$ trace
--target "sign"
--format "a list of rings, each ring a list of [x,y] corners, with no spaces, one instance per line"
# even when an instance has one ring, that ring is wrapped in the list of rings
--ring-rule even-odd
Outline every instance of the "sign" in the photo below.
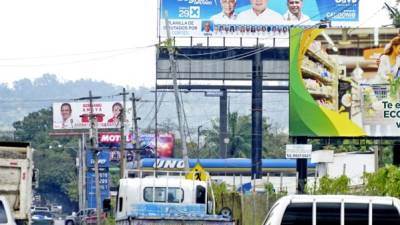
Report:
[[[99,167],[107,167],[108,169],[110,162],[110,152],[107,150],[103,150],[99,152],[98,159]],[[95,162],[93,153],[91,150],[87,150],[86,153],[86,165],[89,169],[89,167],[94,167]]]
[[[312,146],[311,144],[290,144],[286,145],[286,158],[289,159],[307,159],[311,158]]]
[[[197,163],[186,176],[186,179],[192,180],[205,181],[210,178],[208,174],[200,164],[201,163]]]
[[[92,150],[87,150],[86,153],[86,166],[87,164],[86,180],[87,206],[89,208],[96,208],[96,193],[95,170],[95,164],[93,156],[94,156]],[[109,168],[110,164],[109,155],[109,151],[107,150],[100,151],[98,156],[99,158],[99,179],[101,198],[102,203],[104,199],[108,199],[110,195],[109,182]]]
[[[89,102],[63,102],[61,103],[53,103],[53,129],[90,129],[90,119],[89,117],[91,109]],[[121,128],[121,123],[119,119],[119,115],[122,109],[122,102],[93,102],[93,112],[96,118],[98,128]],[[126,123],[130,124],[132,116],[132,108],[127,108],[126,113]]]
[[[120,132],[100,132],[99,135],[99,146],[103,148],[108,148],[110,151],[110,161],[115,163],[119,163],[120,155],[119,149],[120,137]],[[157,143],[158,147],[157,151],[158,157],[166,157],[170,158],[173,157],[174,148],[175,140],[174,135],[169,133],[166,133],[158,135]],[[140,153],[142,158],[155,158],[155,141],[154,134],[142,134],[139,138],[139,144],[138,148],[143,149]],[[132,161],[134,154],[133,150],[128,150],[133,148],[133,145],[135,141],[134,135],[130,133],[126,138],[127,157],[127,161]]]
[[[261,36],[270,37],[288,35],[289,27],[294,25],[297,26],[305,26],[314,25],[322,20],[346,22],[357,22],[359,19],[359,0],[306,0],[296,1],[290,0],[270,1],[228,0],[161,0],[160,15],[160,34],[165,37],[167,33],[166,16],[169,22],[168,26],[172,36],[192,37],[215,36],[241,36],[248,37]]]
[[[86,173],[86,183],[87,203],[87,208],[96,208],[96,189],[95,172],[93,171],[89,171],[87,172]],[[103,172],[99,171],[99,179],[100,189],[101,201],[102,203],[104,199],[110,199],[109,178],[110,180],[109,176],[108,169],[107,171],[103,171]]]
[[[379,63],[375,58],[347,55],[349,48],[362,50],[373,48],[374,43],[371,36],[363,35],[367,33],[372,33],[373,29],[351,29],[351,35],[347,40],[349,45],[340,45],[341,36],[348,31],[344,29],[311,29],[295,28],[291,29],[290,46],[289,116],[289,136],[326,137],[400,137],[400,75],[397,75],[400,67],[400,62],[390,63],[389,51],[379,56]],[[379,46],[385,46],[390,50],[400,43],[400,37],[397,37],[397,30],[393,29],[382,28],[383,37],[379,39]]]

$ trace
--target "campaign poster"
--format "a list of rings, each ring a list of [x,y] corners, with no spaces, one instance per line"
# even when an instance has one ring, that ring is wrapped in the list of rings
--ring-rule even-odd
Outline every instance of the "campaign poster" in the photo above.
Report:
[[[314,29],[292,28],[290,38],[289,131],[290,136],[327,137],[400,137],[400,39],[397,28],[383,28],[375,31],[371,28],[345,29]]]
[[[178,37],[239,36],[250,37],[287,36],[290,27],[295,26],[311,26],[317,24],[322,20],[327,21],[338,21],[342,24],[358,22],[359,18],[359,0],[256,0],[161,0],[160,11],[160,35],[166,37],[168,28],[172,37]],[[168,19],[168,27],[166,22]]]
[[[53,103],[53,129],[57,130],[62,129],[90,129],[90,119],[91,107],[89,102],[60,102],[58,103]],[[121,128],[121,113],[123,109],[123,105],[122,102],[117,101],[115,102],[93,102],[92,107],[93,112],[96,124],[98,128]],[[131,124],[132,112],[132,107],[126,109],[125,123]]]

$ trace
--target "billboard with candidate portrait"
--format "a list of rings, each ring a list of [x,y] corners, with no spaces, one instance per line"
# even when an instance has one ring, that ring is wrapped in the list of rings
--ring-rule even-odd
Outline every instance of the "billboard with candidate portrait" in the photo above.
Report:
[[[88,102],[64,102],[60,103],[53,103],[53,129],[86,129],[90,128],[90,117],[91,107]],[[93,102],[92,106],[98,128],[121,128],[120,113],[122,112],[123,106],[122,102]],[[132,116],[132,112],[131,108],[127,108],[126,113],[126,118],[125,122],[130,123]]]
[[[292,28],[290,38],[290,67],[289,132],[291,136],[326,137],[389,137],[400,136],[400,37],[396,28],[385,28],[377,30],[365,28],[361,29],[312,29]]]
[[[359,18],[359,0],[161,0],[160,13],[160,36],[167,36],[166,18],[169,22],[168,27],[172,36],[177,37],[230,36],[272,36],[287,35],[290,26],[307,26],[314,25],[322,20],[346,22],[358,22]]]

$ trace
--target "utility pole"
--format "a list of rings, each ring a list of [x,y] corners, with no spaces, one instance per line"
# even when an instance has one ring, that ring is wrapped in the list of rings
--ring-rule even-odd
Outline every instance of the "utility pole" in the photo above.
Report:
[[[83,192],[86,190],[83,190],[83,181],[82,179],[83,175],[82,166],[83,168],[82,161],[82,156],[84,153],[82,150],[82,148],[83,144],[81,139],[79,139],[78,146],[78,183],[79,201],[79,210],[80,210],[84,209],[83,202]]]
[[[97,121],[96,116],[93,111],[93,99],[99,99],[102,97],[96,96],[92,96],[92,92],[90,90],[89,93],[89,97],[80,98],[79,100],[89,100],[90,104],[90,116],[89,114],[90,122],[89,138],[93,154],[95,170],[95,175],[96,197],[96,215],[97,225],[101,225],[101,197],[100,193],[99,174],[99,158],[98,160],[99,154],[98,142],[97,125]]]
[[[121,125],[120,130],[120,137],[121,135],[120,142],[120,179],[122,179],[124,177],[126,161],[125,151],[126,145],[125,129],[126,111],[126,95],[130,94],[128,93],[127,93],[125,88],[123,88],[123,92],[119,94],[123,96],[123,108],[121,112],[120,113],[120,121]]]
[[[262,119],[262,81],[263,77],[262,70],[263,69],[261,59],[261,53],[259,50],[254,56],[253,60],[252,77],[252,155],[251,153],[252,161],[252,170],[251,168],[252,179],[258,179],[262,178],[262,124],[263,126]]]
[[[185,171],[187,172],[189,171],[189,167],[188,152],[186,142],[186,135],[184,131],[184,129],[182,125],[183,123],[181,113],[181,105],[178,93],[177,77],[176,72],[176,62],[174,56],[174,50],[172,46],[172,40],[170,35],[170,31],[168,18],[167,11],[164,12],[164,17],[166,21],[167,37],[168,39],[167,46],[169,54],[169,60],[171,67],[171,72],[173,79],[173,83],[175,99],[177,111],[178,121],[179,131],[181,139],[182,145],[182,153],[184,164]],[[156,147],[156,152],[157,150],[157,145]],[[155,138],[156,138],[157,141],[157,135]]]
[[[85,150],[86,146],[86,142],[85,135],[83,132],[82,135],[81,139],[82,145],[82,150],[81,148],[82,156],[81,160],[82,164],[81,170],[82,168],[82,203],[83,209],[86,208],[87,208],[86,201],[86,152]]]
[[[130,100],[132,100],[133,116],[132,121],[134,125],[133,127],[134,131],[135,141],[134,148],[136,163],[136,169],[139,170],[141,169],[140,160],[141,157],[140,154],[141,153],[139,149],[140,147],[139,138],[138,125],[137,121],[141,119],[140,117],[137,117],[136,105],[136,101],[138,101],[140,100],[135,98],[135,94],[136,93],[132,92],[132,96]],[[138,177],[140,173],[139,171],[138,171],[137,172]]]

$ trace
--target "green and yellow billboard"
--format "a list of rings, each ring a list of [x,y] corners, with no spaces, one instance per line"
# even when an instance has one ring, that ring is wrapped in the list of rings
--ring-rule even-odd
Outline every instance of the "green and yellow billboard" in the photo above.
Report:
[[[400,136],[400,111],[399,92],[400,80],[397,75],[400,65],[400,39],[397,50],[397,30],[385,29],[385,37],[375,42],[368,33],[373,33],[373,29],[314,29],[292,28],[290,34],[290,73],[289,128],[290,136],[331,137],[390,136]],[[393,49],[390,53],[387,49]]]

